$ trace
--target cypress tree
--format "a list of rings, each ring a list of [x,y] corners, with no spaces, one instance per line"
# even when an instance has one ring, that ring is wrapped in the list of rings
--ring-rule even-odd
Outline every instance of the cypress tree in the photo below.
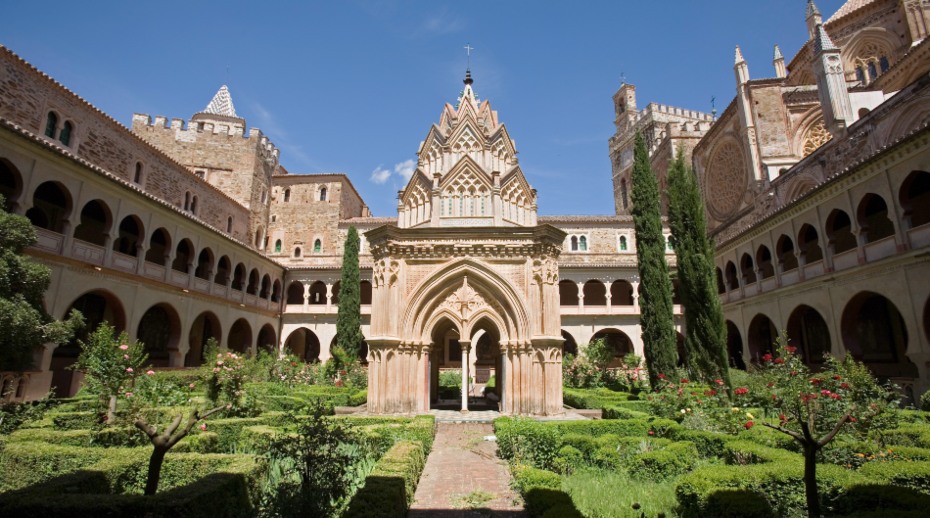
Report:
[[[632,189],[633,215],[640,282],[640,296],[641,326],[645,360],[652,388],[659,387],[659,375],[673,372],[677,363],[677,346],[674,326],[672,300],[672,285],[665,256],[665,241],[662,228],[660,201],[656,177],[652,173],[645,141],[641,133],[636,134],[632,179]]]
[[[679,148],[676,157],[668,171],[669,199],[669,224],[674,238],[681,297],[685,312],[686,335],[685,344],[690,368],[697,377],[707,381],[721,379],[730,387],[726,342],[726,329],[719,298],[717,294],[713,261],[713,247],[707,235],[704,208],[695,176],[685,160],[683,149]]]
[[[359,252],[360,241],[357,231],[354,226],[350,226],[344,245],[344,251],[340,284],[337,320],[337,347],[356,357],[360,354],[364,337],[361,332],[360,303]],[[334,358],[339,357],[334,352]]]

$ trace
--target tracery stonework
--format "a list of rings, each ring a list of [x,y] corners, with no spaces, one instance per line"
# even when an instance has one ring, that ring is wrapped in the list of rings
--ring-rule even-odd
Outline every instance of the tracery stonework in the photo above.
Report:
[[[827,142],[831,140],[832,136],[826,128],[822,119],[821,119],[809,129],[804,139],[802,151],[802,155],[804,158]]]
[[[727,141],[716,150],[712,157],[707,175],[707,181],[706,190],[709,201],[708,207],[713,216],[720,220],[727,218],[737,209],[746,189],[747,183],[746,167],[741,149],[734,141]]]

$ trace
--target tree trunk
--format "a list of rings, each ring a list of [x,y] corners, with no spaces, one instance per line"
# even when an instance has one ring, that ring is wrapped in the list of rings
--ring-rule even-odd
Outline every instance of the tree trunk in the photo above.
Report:
[[[107,425],[110,425],[114,423],[117,404],[117,395],[111,395],[109,399],[107,414]]]
[[[819,495],[816,476],[816,464],[817,448],[812,445],[805,445],[804,450],[805,463],[804,478],[808,511],[809,518],[818,518],[821,516],[820,509]]]
[[[144,495],[154,495],[157,491],[159,483],[161,467],[168,448],[160,447],[156,445],[153,450],[148,469],[148,475]]]

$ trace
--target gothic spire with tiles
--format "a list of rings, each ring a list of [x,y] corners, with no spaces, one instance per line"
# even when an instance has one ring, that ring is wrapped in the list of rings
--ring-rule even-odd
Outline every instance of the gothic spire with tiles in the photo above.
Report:
[[[463,82],[464,87],[457,98],[456,105],[446,104],[441,114],[439,122],[431,127],[418,152],[417,168],[407,185],[398,195],[398,226],[405,228],[425,226],[443,227],[530,226],[536,225],[537,210],[535,190],[530,187],[518,163],[515,143],[487,100],[479,100],[473,88],[474,81],[468,69]]]

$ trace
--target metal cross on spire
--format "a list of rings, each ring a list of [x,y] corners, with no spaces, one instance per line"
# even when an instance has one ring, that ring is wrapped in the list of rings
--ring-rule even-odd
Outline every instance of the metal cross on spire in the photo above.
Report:
[[[472,48],[468,42],[464,48],[466,50],[467,56],[467,69],[471,70],[470,69],[470,52],[475,49],[474,48],[473,46]]]

